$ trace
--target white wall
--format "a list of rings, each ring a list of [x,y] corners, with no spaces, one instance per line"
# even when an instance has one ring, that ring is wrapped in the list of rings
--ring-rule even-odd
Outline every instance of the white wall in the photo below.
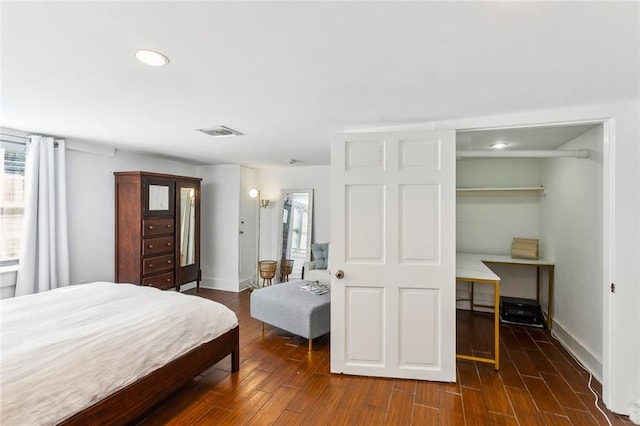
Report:
[[[261,191],[262,197],[271,200],[269,207],[261,210],[261,236],[260,259],[277,259],[277,252],[278,215],[282,202],[280,195],[281,189],[314,189],[313,234],[312,242],[329,242],[330,234],[330,166],[291,166],[286,167],[257,169],[256,174],[256,184]]]
[[[514,196],[476,195],[472,193],[458,193],[457,198],[457,246],[457,251],[479,253],[504,254],[510,253],[511,243],[514,237],[539,238],[539,208],[540,196],[536,195]],[[465,159],[456,161],[457,187],[496,187],[533,187],[541,184],[539,159],[512,159]]]
[[[536,194],[526,195],[491,195],[468,193],[458,193],[456,207],[456,252],[463,252],[498,254],[510,254],[513,237],[540,238],[540,218],[539,209],[541,196]],[[463,159],[456,162],[457,187],[466,188],[488,187],[493,188],[520,187],[535,187],[541,185],[540,166],[540,159],[519,159],[515,158],[499,159],[481,158],[483,159]],[[536,299],[536,268],[520,266],[490,265],[491,269],[501,278],[501,296],[518,297]],[[474,298],[476,304],[493,305],[493,292],[491,286],[476,284]],[[457,283],[457,292],[458,308],[469,309],[469,302],[464,300],[469,298],[470,283]],[[546,309],[546,298],[542,304]],[[479,310],[491,311],[483,308],[475,308]],[[542,287],[547,286],[545,280]]]
[[[115,245],[114,232],[115,186],[113,172],[118,171],[140,170],[189,176],[194,176],[195,167],[189,164],[143,155],[134,154],[118,150],[113,157],[67,150],[67,184],[70,256],[72,284],[103,280],[114,281],[114,261]]]
[[[542,165],[543,184],[548,188],[547,195],[541,204],[541,244],[546,255],[555,261],[555,300],[554,331],[561,339],[590,369],[600,381],[602,376],[602,306],[604,281],[602,264],[603,254],[603,197],[602,192],[603,182],[602,127],[598,126],[565,145],[560,149],[590,149],[593,155],[588,159],[562,158],[543,160]]]
[[[202,184],[201,225],[201,256],[203,287],[221,289],[231,291],[239,291],[239,245],[240,217],[239,219],[241,169],[239,165],[197,166],[198,176],[203,178]]]

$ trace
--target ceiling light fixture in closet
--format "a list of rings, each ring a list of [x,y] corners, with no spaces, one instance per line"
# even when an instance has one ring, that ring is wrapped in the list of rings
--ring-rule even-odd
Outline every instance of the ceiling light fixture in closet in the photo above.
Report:
[[[169,63],[169,59],[164,55],[158,52],[151,50],[145,49],[141,49],[136,52],[136,58],[141,62],[148,65],[153,66],[161,66],[165,65]]]
[[[497,142],[491,145],[490,144],[490,148],[497,149],[502,149],[508,146],[510,144],[503,142]]]

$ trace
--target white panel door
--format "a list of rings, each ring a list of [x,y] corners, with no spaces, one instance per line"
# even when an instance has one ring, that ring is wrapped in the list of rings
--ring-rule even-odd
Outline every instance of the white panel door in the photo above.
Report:
[[[434,132],[346,134],[332,144],[332,183],[330,264],[333,273],[331,299],[331,371],[335,373],[445,381],[455,381],[455,136],[453,131]],[[342,280],[335,277],[338,270],[345,272]]]

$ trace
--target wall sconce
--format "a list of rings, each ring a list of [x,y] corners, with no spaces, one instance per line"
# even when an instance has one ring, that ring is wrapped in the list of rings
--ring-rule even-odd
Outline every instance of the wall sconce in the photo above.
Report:
[[[270,200],[266,199],[261,199],[260,196],[260,191],[256,189],[251,189],[249,192],[249,196],[252,198],[258,198],[260,207],[265,208],[267,208],[270,202]]]

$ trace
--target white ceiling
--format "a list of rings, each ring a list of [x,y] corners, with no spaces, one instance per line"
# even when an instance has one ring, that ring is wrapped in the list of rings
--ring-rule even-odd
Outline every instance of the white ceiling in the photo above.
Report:
[[[296,159],[303,165],[329,163],[329,142],[335,133],[350,129],[392,126],[476,116],[640,99],[640,3],[601,2],[409,2],[278,2],[1,2],[1,126],[186,159],[200,164],[235,163],[253,166],[283,165],[284,159]],[[137,62],[133,53],[141,47],[164,52],[172,63],[156,69]],[[218,124],[226,125],[245,134],[240,137],[215,139],[194,130]]]

